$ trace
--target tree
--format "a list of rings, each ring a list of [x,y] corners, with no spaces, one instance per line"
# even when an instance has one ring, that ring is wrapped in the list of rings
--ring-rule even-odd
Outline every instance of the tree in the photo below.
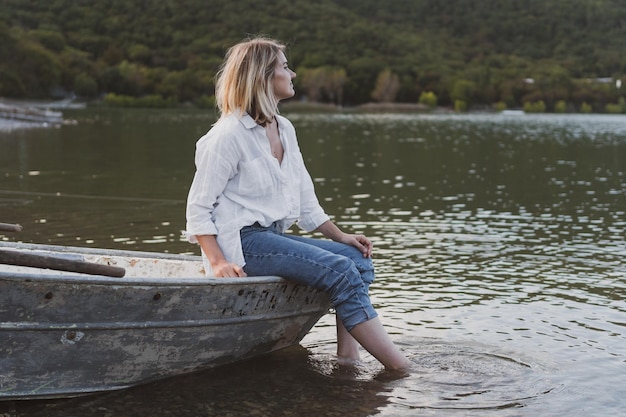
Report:
[[[388,68],[380,73],[377,79],[375,88],[371,95],[374,100],[378,102],[387,103],[394,102],[400,87],[399,77]]]
[[[300,75],[301,82],[300,83],[304,89],[307,99],[312,102],[319,102],[322,96],[322,92],[324,83],[324,77],[322,68],[315,68],[313,69],[302,69],[298,71]]]
[[[345,69],[341,68],[336,68],[329,71],[328,81],[325,87],[325,91],[329,98],[331,102],[339,105],[343,105],[344,86],[347,81],[347,75]]]
[[[228,47],[249,34],[263,33],[287,42],[289,61],[309,69],[322,69],[323,80],[310,85],[303,72],[298,71],[298,95],[306,94],[313,100],[359,104],[375,99],[417,103],[422,90],[436,93],[438,105],[453,105],[458,100],[469,106],[505,102],[508,108],[518,108],[526,102],[544,101],[550,110],[561,100],[577,110],[584,101],[599,110],[620,99],[619,88],[587,81],[611,77],[626,81],[626,2],[618,0],[526,0],[522,2],[487,0],[482,2],[421,0],[352,0],[313,2],[306,0],[231,1],[219,0],[180,0],[102,1],[52,0],[46,1],[0,0],[0,93],[17,97],[47,97],[53,89],[73,90],[76,77],[83,72],[93,78],[101,91],[135,96],[160,94],[164,97],[185,97],[191,102],[211,93],[212,79]],[[243,15],[240,10],[255,10]],[[394,74],[400,79],[396,88]],[[387,80],[380,78],[385,69]],[[522,82],[532,78],[535,84]]]
[[[471,106],[473,102],[475,95],[477,91],[477,85],[475,82],[463,79],[455,81],[451,89],[450,93],[450,97],[454,103],[463,102],[465,107]]]
[[[78,75],[74,81],[74,91],[78,97],[92,98],[98,94],[98,86],[96,81],[92,77],[84,73]]]
[[[298,73],[300,74],[301,84],[306,94],[307,99],[312,102],[328,101],[332,103],[341,105],[343,100],[343,91],[347,78],[346,72],[343,68],[322,67],[310,69],[299,69]]]

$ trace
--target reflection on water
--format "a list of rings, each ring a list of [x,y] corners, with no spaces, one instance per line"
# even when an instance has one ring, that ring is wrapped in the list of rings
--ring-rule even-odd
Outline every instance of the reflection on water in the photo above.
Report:
[[[339,379],[325,376],[315,372],[308,366],[308,353],[304,348],[296,347],[255,360],[228,366],[205,372],[184,376],[118,392],[71,400],[33,402],[26,407],[17,404],[17,411],[27,407],[31,416],[56,415],[99,415],[174,416],[178,417],[193,416],[342,416],[349,415],[357,417],[370,415],[389,401],[385,395],[391,388],[375,381],[359,381]],[[332,413],[327,413],[328,403],[334,404]]]
[[[326,315],[298,347],[264,358],[115,393],[68,400],[0,405],[11,415],[56,416],[72,414],[94,416],[193,415],[458,416],[618,415],[626,405],[623,393],[626,357],[626,240],[626,118],[622,116],[550,116],[358,114],[325,115],[295,114],[289,116],[298,130],[301,146],[323,205],[342,227],[366,233],[375,242],[378,276],[371,295],[393,337],[415,364],[415,373],[402,379],[388,374],[367,354],[357,369],[339,368],[334,361],[334,318]],[[197,253],[197,248],[181,240],[186,192],[193,174],[193,145],[214,120],[201,112],[119,112],[76,113],[79,125],[0,135],[0,221],[24,224],[24,233],[4,237],[32,242],[175,252]]]

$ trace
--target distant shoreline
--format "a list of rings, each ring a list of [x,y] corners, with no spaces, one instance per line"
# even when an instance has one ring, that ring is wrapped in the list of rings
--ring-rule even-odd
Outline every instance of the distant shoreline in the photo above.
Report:
[[[334,112],[393,112],[438,113],[446,113],[452,111],[443,107],[434,108],[430,108],[422,104],[416,103],[366,103],[361,105],[349,106],[342,106],[334,104],[306,102],[300,101],[288,101],[280,105],[281,110],[302,112],[303,111]]]

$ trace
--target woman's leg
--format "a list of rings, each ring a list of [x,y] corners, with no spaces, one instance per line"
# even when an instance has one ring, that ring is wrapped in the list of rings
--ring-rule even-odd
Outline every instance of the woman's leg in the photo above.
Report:
[[[384,328],[380,319],[377,317],[357,325],[352,329],[351,334],[365,349],[383,364],[387,368],[395,370],[403,370],[408,371],[411,365],[411,363],[395,345]]]
[[[352,364],[360,360],[359,344],[350,333],[346,329],[338,315],[336,315],[337,348],[337,356],[340,363],[348,364]]]
[[[374,281],[374,269],[371,258],[364,258],[362,254],[358,249],[344,244],[322,239],[313,239],[290,235],[286,235],[288,238],[314,245],[321,248],[337,254],[349,257],[356,265],[365,286],[365,291],[368,292],[370,284]],[[337,356],[340,363],[348,365],[352,365],[360,360],[360,344],[347,330],[338,315],[336,315]]]
[[[312,239],[308,239],[316,243],[312,244],[305,239],[276,233],[266,228],[245,228],[241,234],[246,263],[245,270],[250,275],[277,275],[309,285],[327,292],[343,324],[338,330],[338,338],[341,338],[341,351],[353,356],[355,346],[352,337],[357,341],[387,368],[398,369],[408,368],[409,362],[395,346],[380,322],[367,294],[370,278],[364,278],[354,262],[344,255],[338,255],[320,247],[337,243]],[[372,262],[361,256],[366,261],[360,262],[361,266]],[[370,273],[373,280],[373,266]]]
[[[249,276],[270,275],[277,275],[324,291],[328,294],[335,309],[348,331],[357,324],[377,316],[367,293],[367,288],[355,263],[345,256],[336,254],[300,239],[293,239],[287,235],[277,233],[268,228],[248,227],[241,231],[243,253],[246,261],[245,271]],[[314,242],[319,239],[309,239]]]

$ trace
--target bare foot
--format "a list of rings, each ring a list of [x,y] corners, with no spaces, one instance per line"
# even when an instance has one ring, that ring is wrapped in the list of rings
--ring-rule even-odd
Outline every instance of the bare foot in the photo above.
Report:
[[[337,355],[337,364],[341,366],[355,368],[365,365],[364,364],[361,360],[362,359],[357,359],[350,357]]]

